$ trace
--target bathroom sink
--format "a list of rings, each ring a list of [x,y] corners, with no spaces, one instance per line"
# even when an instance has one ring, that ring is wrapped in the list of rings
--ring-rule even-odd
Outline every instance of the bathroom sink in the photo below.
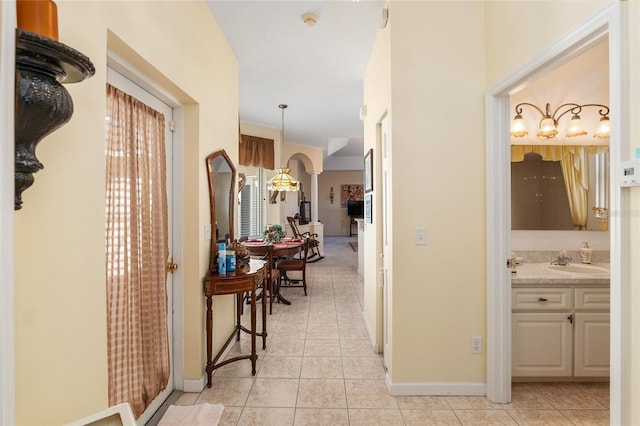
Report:
[[[609,271],[608,269],[596,266],[584,264],[571,264],[567,265],[549,265],[548,268],[555,271],[559,271],[571,273],[575,273],[584,275],[599,276],[609,276]]]

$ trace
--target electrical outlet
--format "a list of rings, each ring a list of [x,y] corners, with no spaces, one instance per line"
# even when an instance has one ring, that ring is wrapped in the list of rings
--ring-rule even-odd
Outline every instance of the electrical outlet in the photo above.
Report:
[[[212,225],[210,224],[206,224],[204,230],[204,239],[207,240],[211,240],[212,236]]]
[[[471,339],[471,353],[474,354],[481,354],[482,352],[482,337],[480,336],[472,336]]]
[[[415,230],[415,244],[418,245],[426,245],[426,228],[422,227],[417,227]]]

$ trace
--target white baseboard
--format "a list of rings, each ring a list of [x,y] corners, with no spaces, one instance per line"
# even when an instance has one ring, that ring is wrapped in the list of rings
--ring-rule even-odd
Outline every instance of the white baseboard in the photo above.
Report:
[[[385,380],[388,388],[391,395],[395,396],[410,395],[420,395],[443,396],[447,395],[456,396],[482,396],[486,395],[486,383],[482,382],[431,382],[409,383],[392,383],[387,373]]]
[[[192,393],[199,393],[203,391],[205,387],[206,383],[206,374],[202,374],[204,375],[199,379],[185,379],[183,382],[183,391],[187,393],[187,392]]]

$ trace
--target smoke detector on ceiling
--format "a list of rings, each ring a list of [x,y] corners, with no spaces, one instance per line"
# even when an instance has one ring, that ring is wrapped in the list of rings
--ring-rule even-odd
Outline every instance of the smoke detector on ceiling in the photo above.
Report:
[[[308,26],[314,26],[317,22],[317,16],[313,13],[305,13],[302,17],[303,22]]]

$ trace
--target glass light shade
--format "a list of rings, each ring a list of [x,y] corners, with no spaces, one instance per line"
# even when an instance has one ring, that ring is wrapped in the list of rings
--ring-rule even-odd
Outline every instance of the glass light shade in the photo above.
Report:
[[[556,136],[558,132],[555,123],[554,118],[548,117],[541,120],[540,125],[539,131],[537,134],[538,137],[545,138],[552,138]]]
[[[609,116],[603,116],[600,120],[597,127],[596,132],[594,135],[594,138],[609,138],[610,136],[610,121],[608,117]]]
[[[516,137],[522,137],[527,136],[528,132],[525,127],[523,117],[519,114],[514,117],[510,133],[511,136]]]
[[[280,168],[275,176],[267,182],[267,190],[288,191],[299,191],[299,182],[289,174],[290,168]]]
[[[587,133],[582,126],[582,122],[580,116],[576,114],[572,116],[569,126],[566,133],[566,137],[573,137],[586,135]]]

